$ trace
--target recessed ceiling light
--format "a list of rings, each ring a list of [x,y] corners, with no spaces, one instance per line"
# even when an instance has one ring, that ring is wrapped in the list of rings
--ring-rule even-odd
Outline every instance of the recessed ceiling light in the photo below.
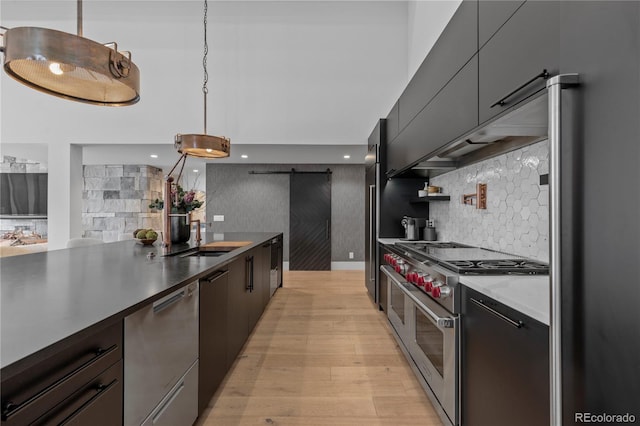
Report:
[[[193,169],[194,174],[195,173],[198,173],[200,171],[197,169]]]
[[[151,154],[150,157],[153,158],[158,158],[158,155],[156,154]]]
[[[243,155],[242,153],[241,158],[246,159],[248,158],[248,155],[244,154]]]
[[[350,155],[346,154],[348,155],[344,155],[343,158],[346,159],[350,159]]]

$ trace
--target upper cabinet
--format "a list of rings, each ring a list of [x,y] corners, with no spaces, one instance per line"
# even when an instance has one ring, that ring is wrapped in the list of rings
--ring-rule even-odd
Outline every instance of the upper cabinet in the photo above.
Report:
[[[399,132],[398,111],[398,102],[396,102],[390,112],[386,118],[386,142],[389,143],[394,141]]]
[[[476,0],[464,0],[459,7],[400,97],[399,102],[399,128],[401,132],[417,115],[473,56],[477,50],[477,21],[478,5]]]
[[[524,0],[480,0],[478,6],[478,46],[481,48],[500,28],[517,10],[524,2]]]
[[[478,83],[477,79],[478,67],[477,57],[474,56],[451,80],[398,136],[393,144],[388,147],[387,156],[388,174],[392,175],[416,163],[419,159],[432,153],[444,145],[477,125],[477,93]]]
[[[545,79],[540,76],[544,69],[552,76],[559,72],[559,37],[560,33],[559,20],[560,2],[550,1],[526,1],[511,17],[488,41],[479,51],[479,123],[483,123],[545,88]]]

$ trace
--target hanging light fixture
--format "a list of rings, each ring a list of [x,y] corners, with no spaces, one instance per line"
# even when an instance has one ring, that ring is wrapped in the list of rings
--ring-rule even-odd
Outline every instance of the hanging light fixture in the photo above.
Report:
[[[204,33],[203,70],[204,72],[202,89],[204,101],[204,130],[203,134],[177,134],[175,138],[175,147],[179,153],[200,158],[222,158],[230,156],[230,140],[225,137],[207,135],[207,101],[208,89],[207,85],[208,81],[207,60],[208,49],[207,34],[207,23],[208,1],[204,0],[204,19],[203,19]]]
[[[83,37],[82,22],[82,0],[77,0],[77,35],[45,28],[31,27],[18,27],[6,30],[3,36],[4,68],[8,75],[31,88],[56,96],[85,103],[110,106],[124,106],[136,103],[140,98],[139,70],[132,61],[130,52],[119,52],[115,42],[102,44]]]
[[[207,85],[208,81],[207,60],[208,49],[207,34],[207,25],[208,1],[204,0],[204,16],[203,20],[204,32],[204,36],[203,69],[204,73],[202,90],[204,103],[204,130],[203,134],[176,134],[174,142],[174,146],[181,155],[165,179],[164,192],[164,199],[170,201],[165,203],[163,211],[163,244],[166,248],[171,246],[171,229],[170,218],[177,216],[186,216],[183,214],[175,214],[171,213],[171,196],[178,191],[172,191],[173,185],[177,185],[179,181],[183,171],[187,156],[202,158],[222,158],[230,156],[230,139],[223,136],[215,136],[207,134],[207,101],[208,89]],[[173,172],[181,162],[182,164],[176,180],[172,175]],[[196,235],[197,244],[199,244],[199,221],[193,221],[198,223],[198,229]],[[192,222],[190,214],[186,214],[190,222]]]

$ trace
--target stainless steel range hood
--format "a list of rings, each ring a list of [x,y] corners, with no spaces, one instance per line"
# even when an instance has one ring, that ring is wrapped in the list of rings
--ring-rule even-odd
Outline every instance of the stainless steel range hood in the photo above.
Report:
[[[503,114],[490,123],[480,126],[464,136],[444,146],[423,159],[411,168],[413,174],[429,177],[437,176],[451,170],[484,160],[516,149],[546,139],[548,131],[548,105],[546,90],[539,96],[523,105]]]

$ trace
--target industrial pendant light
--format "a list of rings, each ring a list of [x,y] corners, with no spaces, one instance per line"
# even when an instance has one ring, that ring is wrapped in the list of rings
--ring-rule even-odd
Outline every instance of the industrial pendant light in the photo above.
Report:
[[[180,154],[202,158],[222,158],[230,156],[230,138],[207,135],[207,98],[208,90],[207,85],[208,81],[207,62],[208,47],[207,38],[207,23],[208,1],[204,0],[204,17],[203,21],[204,29],[204,45],[203,66],[204,72],[203,85],[202,89],[204,98],[204,134],[177,134],[175,138],[175,147]]]
[[[178,192],[174,187],[179,181],[183,171],[187,156],[202,158],[222,158],[230,156],[230,138],[207,135],[207,98],[208,90],[207,85],[208,81],[207,62],[208,47],[207,38],[207,23],[208,1],[204,0],[204,43],[203,66],[204,74],[202,91],[204,98],[204,134],[176,134],[174,146],[181,155],[166,177],[163,190],[164,194],[165,205],[163,211],[163,246],[169,250],[172,244],[171,239],[172,230],[170,221],[172,217],[186,216],[190,224],[195,221],[198,225],[198,230],[196,234],[196,244],[199,245],[199,221],[191,219],[191,213],[183,214],[171,212],[172,199]],[[172,176],[173,171],[181,164],[177,179]]]
[[[4,68],[8,75],[20,82],[37,90],[56,96],[76,101],[98,105],[115,106],[124,106],[133,104],[139,101],[139,70],[132,61],[130,52],[118,52],[116,43],[100,44],[82,36],[82,0],[77,0],[77,35],[44,28],[32,27],[18,27],[6,30],[3,36]]]

